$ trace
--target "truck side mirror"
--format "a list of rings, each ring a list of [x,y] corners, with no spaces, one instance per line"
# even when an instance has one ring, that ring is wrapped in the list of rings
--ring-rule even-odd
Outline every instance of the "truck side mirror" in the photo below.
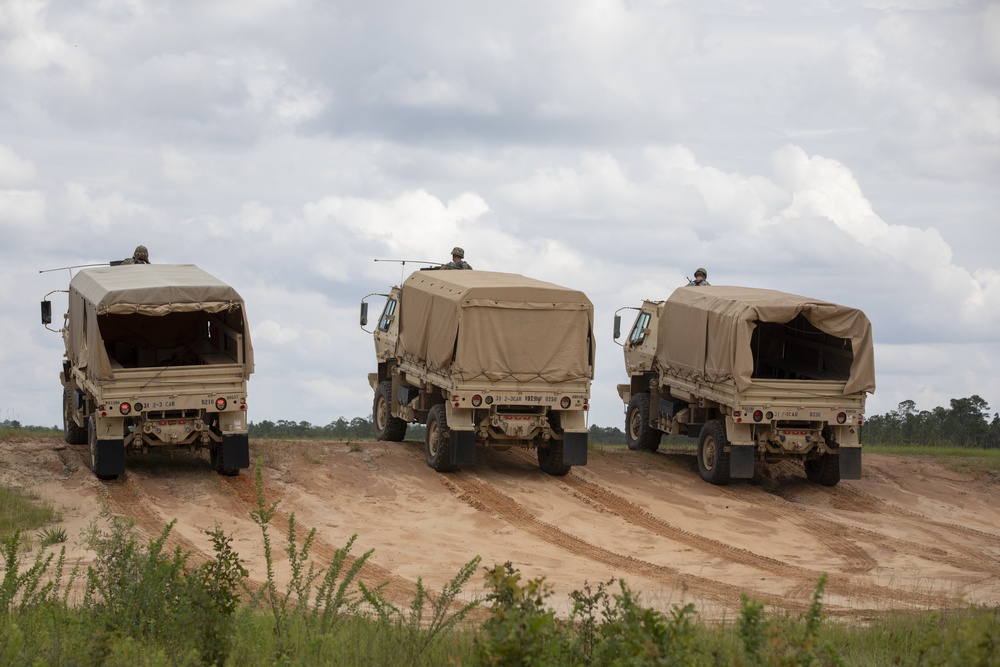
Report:
[[[43,300],[41,303],[41,321],[43,325],[47,325],[51,323],[52,319],[51,314],[51,302],[47,300]]]
[[[616,314],[614,317],[614,328],[613,335],[615,341],[620,337],[621,333],[620,334],[621,316]]]
[[[362,302],[360,308],[360,326],[364,327],[368,321],[368,302]]]

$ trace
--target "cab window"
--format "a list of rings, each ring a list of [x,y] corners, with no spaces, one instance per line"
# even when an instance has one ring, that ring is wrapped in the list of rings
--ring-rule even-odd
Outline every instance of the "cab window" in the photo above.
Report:
[[[651,314],[647,312],[640,312],[629,336],[629,345],[634,346],[639,345],[645,340],[645,331],[649,324],[651,318]]]
[[[388,330],[393,319],[397,301],[391,298],[387,300],[384,310],[379,320],[378,329],[384,332]]]

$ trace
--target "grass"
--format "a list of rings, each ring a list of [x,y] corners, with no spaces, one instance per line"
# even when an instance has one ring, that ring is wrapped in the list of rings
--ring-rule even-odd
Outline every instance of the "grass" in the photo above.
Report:
[[[261,529],[261,545],[269,567],[266,584],[251,588],[230,539],[219,528],[209,531],[217,556],[201,566],[190,565],[187,553],[163,549],[172,523],[156,538],[143,542],[126,519],[105,517],[109,527],[91,527],[89,544],[95,553],[92,565],[72,567],[40,547],[30,558],[21,543],[21,531],[36,530],[55,519],[55,512],[29,496],[0,487],[0,520],[8,522],[0,556],[0,664],[159,665],[447,665],[841,665],[845,667],[900,664],[933,667],[1000,664],[1000,607],[887,614],[861,624],[828,621],[823,610],[825,575],[818,581],[810,609],[801,615],[791,615],[744,596],[738,618],[723,623],[702,619],[693,605],[676,605],[666,613],[648,607],[621,579],[595,584],[584,582],[571,596],[573,606],[569,619],[549,606],[550,590],[543,578],[526,581],[508,564],[483,568],[473,559],[439,592],[427,591],[419,580],[411,604],[399,607],[382,598],[382,582],[361,581],[361,567],[372,551],[352,557],[353,536],[330,563],[315,563],[310,552],[314,531],[301,529],[290,515],[284,545],[271,544],[268,527],[277,504],[264,501],[257,464],[258,503],[251,516]],[[889,454],[938,456],[991,471],[1000,456],[980,450],[875,448]],[[460,591],[477,572],[485,579],[488,595],[456,609],[454,601],[468,599]],[[287,586],[277,586],[271,559],[280,548],[294,574]],[[38,532],[40,542],[64,542],[65,530],[49,527]],[[473,623],[468,615],[477,604],[488,610],[487,621]]]
[[[5,539],[16,531],[26,532],[40,528],[59,519],[57,512],[49,505],[40,501],[37,497],[8,488],[0,487],[0,539]]]
[[[948,468],[959,472],[970,473],[983,472],[996,481],[1000,481],[1000,449],[991,449],[960,447],[926,446],[894,446],[864,444],[863,448],[866,453],[887,454],[908,457],[918,457],[933,458]]]

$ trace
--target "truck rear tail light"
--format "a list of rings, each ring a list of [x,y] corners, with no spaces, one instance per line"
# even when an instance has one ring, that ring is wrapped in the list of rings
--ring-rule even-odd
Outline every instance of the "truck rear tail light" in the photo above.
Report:
[[[122,402],[119,407],[120,412],[122,415],[126,415],[130,414],[131,410],[131,405],[127,402]]]
[[[567,396],[563,396],[560,401],[560,405],[564,410],[569,408],[571,404],[571,399]]]
[[[838,424],[843,424],[845,423],[847,418],[846,413],[840,411],[837,415],[836,420]]]
[[[863,415],[858,415],[857,421],[857,425],[859,426],[863,425],[863,419],[864,421]]]
[[[763,417],[763,412],[760,410],[755,410],[753,413],[753,421],[758,422],[762,421]]]
[[[478,394],[472,396],[471,402],[474,407],[479,407],[482,403],[482,396]]]
[[[240,408],[238,409],[246,411],[247,409],[247,405],[245,399],[241,402]]]
[[[583,406],[583,410],[588,412],[589,408],[589,399],[584,399]]]
[[[226,399],[222,397],[216,399],[215,404],[216,409],[220,411],[225,410],[228,404]]]

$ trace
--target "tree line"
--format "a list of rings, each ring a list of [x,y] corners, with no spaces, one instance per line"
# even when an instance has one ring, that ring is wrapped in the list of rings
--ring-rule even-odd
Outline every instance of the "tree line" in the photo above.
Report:
[[[931,410],[918,410],[913,400],[901,401],[896,409],[881,415],[868,416],[862,429],[862,439],[865,444],[893,446],[947,446],[981,448],[1000,448],[1000,414],[991,412],[989,404],[977,394],[966,398],[952,398],[948,407],[937,406]],[[254,438],[291,439],[366,440],[373,439],[374,429],[372,417],[347,418],[341,417],[324,426],[317,426],[305,421],[293,421],[287,420],[251,422],[248,427],[249,435]],[[624,445],[626,441],[622,428],[593,425],[589,429],[589,443],[600,445]],[[22,425],[18,420],[0,420],[0,432],[16,431],[41,432],[62,431],[59,426],[47,427]],[[423,425],[409,424],[406,439],[422,440],[426,433]]]
[[[951,398],[949,407],[936,407],[932,410],[917,410],[915,402],[911,400],[900,401],[897,408],[884,414],[868,417],[862,429],[863,442],[871,444],[925,446],[956,446],[976,448],[1000,448],[1000,414],[994,413],[991,418],[989,404],[977,394],[967,398]]]
[[[918,410],[913,400],[902,401],[896,409],[881,415],[868,416],[862,429],[863,443],[891,446],[947,446],[981,448],[1000,448],[1000,414],[991,414],[989,404],[977,394],[967,398],[951,399],[948,407],[936,407],[931,410]],[[256,438],[271,438],[353,440],[367,440],[373,438],[374,426],[371,417],[356,417],[350,420],[341,417],[325,426],[316,426],[304,421],[296,422],[287,420],[251,422],[249,426],[250,436]],[[625,433],[621,428],[592,425],[589,429],[589,443],[601,445],[626,445]],[[423,425],[410,424],[405,438],[412,440],[423,440],[425,433]]]

